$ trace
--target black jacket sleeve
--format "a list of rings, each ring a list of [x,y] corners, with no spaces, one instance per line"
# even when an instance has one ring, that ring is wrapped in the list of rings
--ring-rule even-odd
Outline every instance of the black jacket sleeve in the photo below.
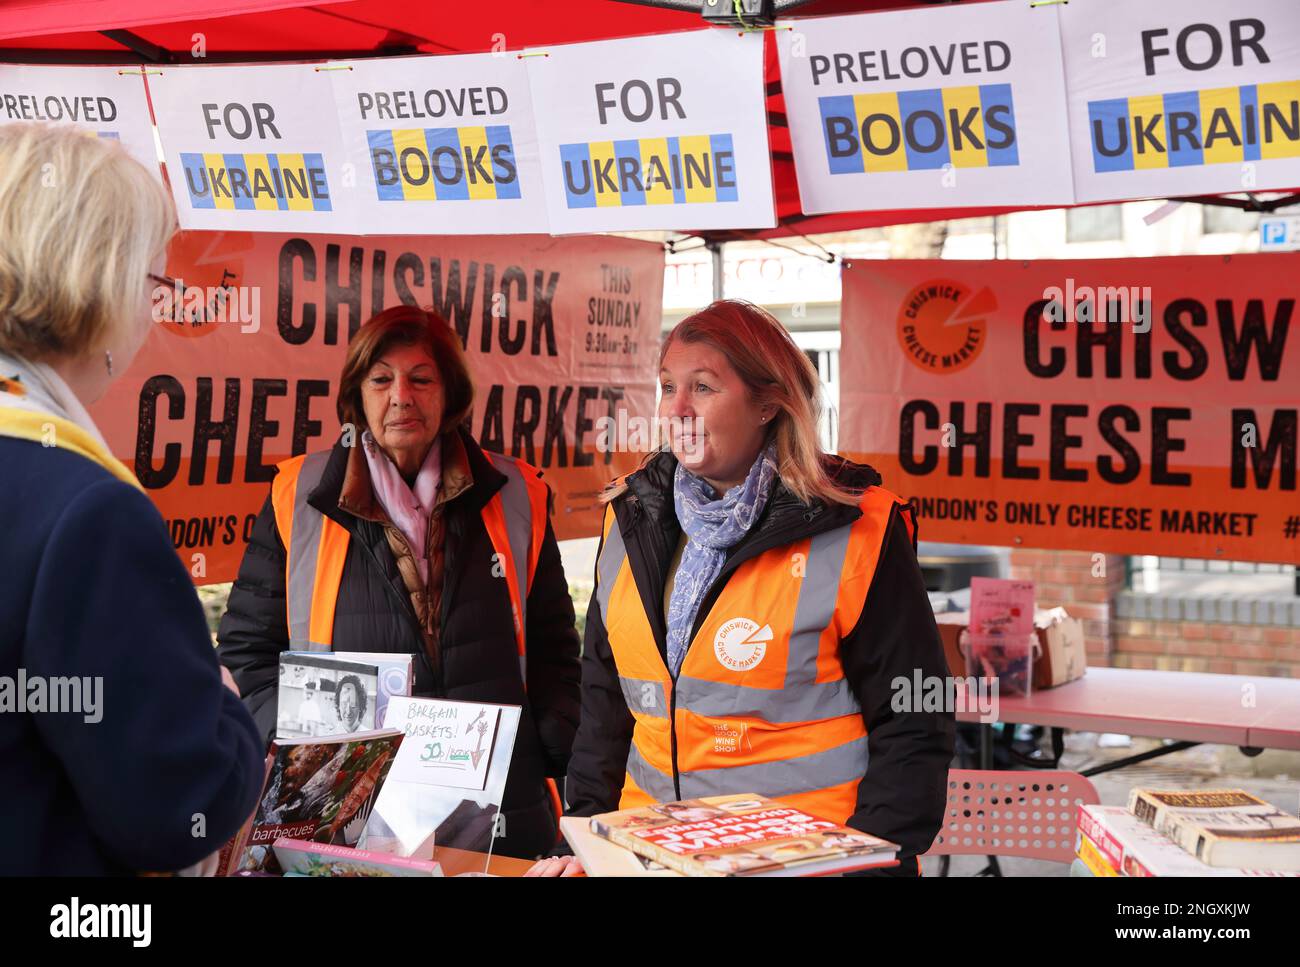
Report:
[[[946,804],[947,774],[953,756],[956,729],[953,711],[922,711],[918,696],[913,704],[895,700],[895,695],[909,695],[915,674],[944,680],[949,672],[912,542],[900,512],[896,511],[887,532],[878,565],[858,625],[841,643],[841,661],[861,705],[868,734],[869,764],[858,791],[857,807],[848,825],[899,844],[899,867],[878,871],[876,875],[915,876],[918,872],[916,857],[927,850],[941,826]],[[894,689],[898,678],[909,683],[906,694]]]
[[[589,816],[617,809],[623,785],[634,724],[634,719],[619,684],[617,670],[604,625],[597,597],[598,585],[592,595],[587,614],[582,658],[581,719],[575,740],[566,783],[567,815]]]
[[[158,512],[143,493],[114,479],[87,486],[66,509],[48,539],[35,580],[22,659],[30,677],[72,676],[99,683],[97,702],[84,701],[87,714],[43,714],[30,717],[74,792],[96,838],[121,865],[143,872],[184,869],[220,849],[252,812],[264,778],[264,748],[246,710],[222,681],[201,605]]]
[[[289,647],[286,605],[286,552],[276,526],[272,502],[269,494],[256,520],[218,631],[218,658],[232,672],[248,710],[253,716],[266,744],[275,736],[276,724],[279,655]]]
[[[553,529],[548,521],[545,536],[527,601],[526,662],[528,701],[547,761],[547,776],[558,777],[565,776],[579,719],[580,666],[579,661],[580,642],[576,629],[573,605]]]

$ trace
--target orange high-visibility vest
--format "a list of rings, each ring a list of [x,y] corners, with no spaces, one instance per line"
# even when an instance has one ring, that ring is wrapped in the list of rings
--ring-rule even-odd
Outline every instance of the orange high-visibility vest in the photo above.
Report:
[[[866,772],[869,746],[862,711],[839,659],[840,640],[852,631],[861,615],[894,506],[905,504],[892,493],[873,486],[860,498],[861,517],[852,523],[765,552],[739,565],[700,624],[674,681],[661,654],[637,590],[612,506],[607,508],[595,592],[626,702],[635,720],[620,803],[621,810],[655,802],[737,793],[756,793],[780,799],[841,824],[855,812],[858,785]]]
[[[286,550],[286,607],[291,650],[331,651],[335,611],[350,537],[346,529],[307,504],[307,498],[319,482],[332,451],[325,451],[292,458],[277,465],[279,471],[272,484],[272,501],[277,527]],[[526,604],[546,531],[548,492],[536,469],[514,458],[483,451],[492,464],[507,477],[507,482],[482,509],[482,519],[503,570],[511,603],[521,675],[526,684]]]

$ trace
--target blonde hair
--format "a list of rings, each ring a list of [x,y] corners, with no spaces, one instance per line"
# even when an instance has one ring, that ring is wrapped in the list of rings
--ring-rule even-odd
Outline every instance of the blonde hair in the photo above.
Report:
[[[741,378],[754,404],[776,408],[767,439],[775,441],[778,473],[785,486],[805,505],[816,499],[857,506],[861,495],[838,485],[826,471],[817,428],[821,409],[819,376],[810,359],[796,344],[778,320],[765,309],[743,300],[719,300],[681,321],[664,340],[659,356],[660,366],[673,342],[704,343],[721,353]],[[621,480],[601,493],[602,502],[613,500],[627,489]],[[657,450],[648,455],[642,466],[655,456]]]
[[[149,266],[164,251],[177,225],[172,200],[156,175],[130,156],[115,139],[100,138],[71,126],[19,123],[0,127],[0,351],[35,361],[81,356],[105,347],[123,327],[145,324],[145,318],[135,318],[146,309]]]

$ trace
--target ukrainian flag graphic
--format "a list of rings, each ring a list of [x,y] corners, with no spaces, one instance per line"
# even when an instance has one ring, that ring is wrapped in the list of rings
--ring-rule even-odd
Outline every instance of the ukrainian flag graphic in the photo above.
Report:
[[[257,211],[332,211],[327,175],[322,153],[180,153],[183,175],[193,209]]]
[[[583,208],[676,205],[739,201],[739,194],[732,136],[728,133],[562,144],[559,159],[568,208]]]
[[[511,132],[508,124],[451,128],[368,130],[367,135],[372,167],[378,199],[382,201],[447,201],[519,199],[521,194]]]
[[[1019,165],[1012,92],[1010,84],[984,85],[820,97],[819,106],[829,170],[833,175],[942,169],[946,164],[960,169]]]
[[[1300,80],[1090,101],[1087,106],[1094,169],[1097,173],[1205,165],[1300,157]]]

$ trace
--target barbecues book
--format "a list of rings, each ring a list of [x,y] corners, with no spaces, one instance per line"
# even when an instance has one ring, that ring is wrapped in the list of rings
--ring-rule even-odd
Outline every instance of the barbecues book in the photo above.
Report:
[[[1131,791],[1128,806],[1135,817],[1165,835],[1202,862],[1215,867],[1231,867],[1278,871],[1300,871],[1300,819],[1242,790],[1156,790],[1138,787]]]
[[[245,871],[281,873],[272,846],[278,838],[287,837],[323,844],[350,845],[357,843],[404,736],[399,730],[388,729],[322,739],[276,740],[270,746],[266,762],[266,781],[255,813],[224,851],[218,875],[233,875]]]
[[[794,807],[754,794],[738,794],[673,802],[603,814],[590,819],[593,833],[687,876],[801,876],[824,875],[893,864],[897,845],[821,818]]]

